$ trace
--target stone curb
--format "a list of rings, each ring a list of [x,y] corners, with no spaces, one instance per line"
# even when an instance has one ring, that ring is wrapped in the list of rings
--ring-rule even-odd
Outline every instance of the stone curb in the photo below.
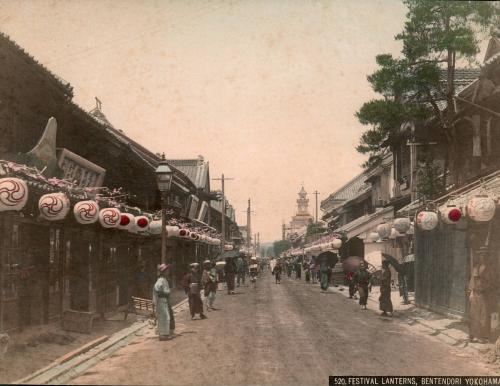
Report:
[[[85,371],[99,362],[92,361],[97,357],[99,361],[108,357],[114,352],[132,341],[137,333],[149,325],[143,321],[141,322],[136,322],[130,326],[106,338],[102,337],[83,346],[57,359],[49,365],[20,380],[13,382],[15,384],[47,384],[51,382],[59,383],[58,379],[64,383]],[[173,311],[181,307],[189,301],[185,299],[172,307]],[[76,367],[81,367],[80,371],[73,371]],[[104,341],[98,342],[101,338]]]

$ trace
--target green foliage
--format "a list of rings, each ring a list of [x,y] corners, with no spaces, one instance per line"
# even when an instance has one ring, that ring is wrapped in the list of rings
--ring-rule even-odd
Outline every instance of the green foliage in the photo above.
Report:
[[[274,256],[278,256],[283,252],[286,250],[291,248],[292,246],[291,242],[288,240],[278,240],[280,241],[275,241],[273,244],[273,248]]]
[[[427,161],[424,166],[420,169],[418,173],[417,188],[418,196],[426,200],[430,200],[435,198],[439,195],[444,191],[444,183],[441,177],[442,171],[438,166],[432,163],[432,161]]]
[[[371,87],[383,98],[366,102],[356,114],[359,122],[372,127],[362,134],[357,150],[361,153],[370,155],[364,166],[369,167],[378,162],[387,147],[401,139],[400,127],[406,122],[426,120],[433,117],[439,120],[441,126],[448,138],[452,137],[452,121],[454,117],[454,80],[456,61],[461,58],[472,62],[479,51],[479,35],[484,32],[499,33],[498,24],[500,12],[499,3],[491,2],[416,0],[403,0],[408,9],[404,30],[394,38],[404,43],[401,58],[395,58],[389,54],[378,55],[375,59],[380,68],[368,77]],[[447,108],[444,113],[438,107],[437,101],[446,101]],[[441,75],[444,70],[446,74],[444,81]]]

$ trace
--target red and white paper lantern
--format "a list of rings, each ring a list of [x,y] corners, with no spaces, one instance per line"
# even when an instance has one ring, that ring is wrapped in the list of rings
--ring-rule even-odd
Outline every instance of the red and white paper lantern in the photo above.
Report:
[[[67,215],[70,209],[70,202],[67,196],[63,193],[50,193],[42,196],[39,201],[38,206],[40,213],[41,217],[46,220],[53,221],[58,221],[64,219]]]
[[[198,241],[200,236],[199,235],[199,234],[195,232],[191,232],[190,234],[190,238],[193,240]]]
[[[9,210],[19,211],[23,209],[27,202],[28,198],[28,187],[25,181],[21,179],[15,178],[0,178],[0,211],[11,211]]]
[[[190,236],[190,231],[187,229],[184,228],[179,230],[179,237],[184,238],[189,238]]]
[[[175,226],[167,225],[166,228],[167,237],[170,237],[179,236],[179,232],[180,230],[178,226]]]
[[[105,228],[115,228],[119,226],[121,219],[121,215],[120,211],[116,208],[105,208],[100,210],[99,215],[99,221],[101,225]]]
[[[135,216],[129,213],[120,213],[120,219],[117,227],[120,229],[125,230],[132,231],[135,225]]]
[[[148,228],[149,233],[154,234],[152,235],[157,235],[161,234],[162,226],[162,221],[160,220],[153,220],[149,225],[149,230]]]
[[[394,228],[397,232],[401,234],[405,234],[410,230],[411,224],[411,220],[408,218],[396,218],[393,224]]]
[[[484,222],[491,221],[495,214],[496,207],[493,198],[488,195],[476,195],[470,199],[467,205],[467,213],[468,217],[474,221],[479,222]]]
[[[98,221],[99,215],[99,206],[97,202],[92,200],[88,200],[86,201],[81,201],[75,204],[73,211],[75,218],[78,223],[83,225],[92,224]]]
[[[148,217],[144,216],[136,216],[134,220],[135,230],[139,232],[143,232],[147,231],[150,224],[150,221]]]
[[[441,207],[439,210],[441,219],[444,223],[449,224],[454,224],[458,222],[462,217],[462,210],[458,207],[455,205],[446,205],[448,206]]]
[[[432,230],[436,228],[439,222],[438,216],[436,212],[428,211],[423,211],[419,213],[418,214],[416,220],[417,226],[422,230],[428,231]]]

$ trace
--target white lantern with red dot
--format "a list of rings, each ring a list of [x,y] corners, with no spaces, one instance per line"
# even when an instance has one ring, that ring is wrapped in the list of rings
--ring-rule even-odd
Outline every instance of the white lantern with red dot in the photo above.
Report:
[[[179,237],[184,238],[189,238],[190,236],[190,231],[187,229],[184,228],[179,230]]]
[[[195,241],[199,240],[199,234],[195,232],[191,232],[190,234],[190,238]]]
[[[50,193],[42,196],[39,201],[38,205],[41,217],[47,220],[52,221],[56,221],[63,220],[67,215],[70,209],[70,202],[67,196],[63,193]]]
[[[162,221],[160,220],[153,220],[149,225],[149,227],[148,232],[154,235],[158,235],[161,234],[162,226]]]
[[[73,211],[75,218],[78,223],[86,225],[87,224],[92,224],[98,221],[99,215],[99,206],[96,201],[90,200],[85,201],[81,201],[75,204]]]
[[[99,213],[99,221],[101,225],[105,228],[117,228],[120,222],[121,215],[120,211],[116,208],[103,208]]]
[[[394,221],[393,226],[396,231],[401,234],[405,234],[406,233],[410,230],[411,224],[411,220],[408,218],[396,218]]]
[[[24,180],[17,178],[0,178],[0,212],[5,211],[18,211],[22,210],[25,206],[27,202],[28,198],[28,188],[27,184]]]
[[[150,220],[145,216],[136,216],[134,220],[135,227],[136,231],[140,232],[144,232],[147,231],[150,223]]]
[[[390,224],[386,223],[382,223],[377,226],[376,230],[378,234],[381,239],[388,239],[391,233],[391,228]]]
[[[135,216],[129,213],[121,213],[120,215],[120,219],[118,224],[118,228],[124,230],[132,230],[135,225]]]
[[[467,214],[470,219],[477,222],[484,222],[491,221],[495,214],[496,207],[493,198],[488,195],[476,195],[470,199],[467,205]]]
[[[166,229],[166,233],[168,238],[172,237],[179,236],[179,228],[180,227],[176,226],[167,225],[165,229]]]
[[[455,205],[446,205],[448,206],[441,207],[439,210],[441,219],[444,223],[449,224],[454,224],[458,222],[462,217],[462,210],[458,207]]]
[[[436,212],[428,211],[423,211],[419,213],[418,214],[416,220],[417,226],[422,230],[426,231],[430,231],[436,228],[439,222],[438,216]]]

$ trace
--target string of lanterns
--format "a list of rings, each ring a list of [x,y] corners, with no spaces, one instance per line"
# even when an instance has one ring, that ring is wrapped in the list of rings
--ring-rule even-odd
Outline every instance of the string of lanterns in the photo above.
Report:
[[[117,207],[109,207],[101,208],[96,200],[83,200],[75,203],[73,207],[73,215],[76,222],[82,225],[91,225],[98,222],[105,229],[118,229],[137,234],[150,235],[161,235],[162,222],[150,214],[142,214],[135,216],[130,213],[121,212]],[[28,183],[24,179],[13,177],[0,178],[0,212],[7,211],[22,211],[27,204],[29,195]],[[66,220],[71,209],[71,202],[68,194],[61,192],[43,194],[38,201],[39,219],[52,222]],[[179,226],[166,225],[167,237],[176,237],[215,246],[221,244],[221,240],[199,230],[188,230],[186,223]],[[174,218],[170,223],[178,223]]]

